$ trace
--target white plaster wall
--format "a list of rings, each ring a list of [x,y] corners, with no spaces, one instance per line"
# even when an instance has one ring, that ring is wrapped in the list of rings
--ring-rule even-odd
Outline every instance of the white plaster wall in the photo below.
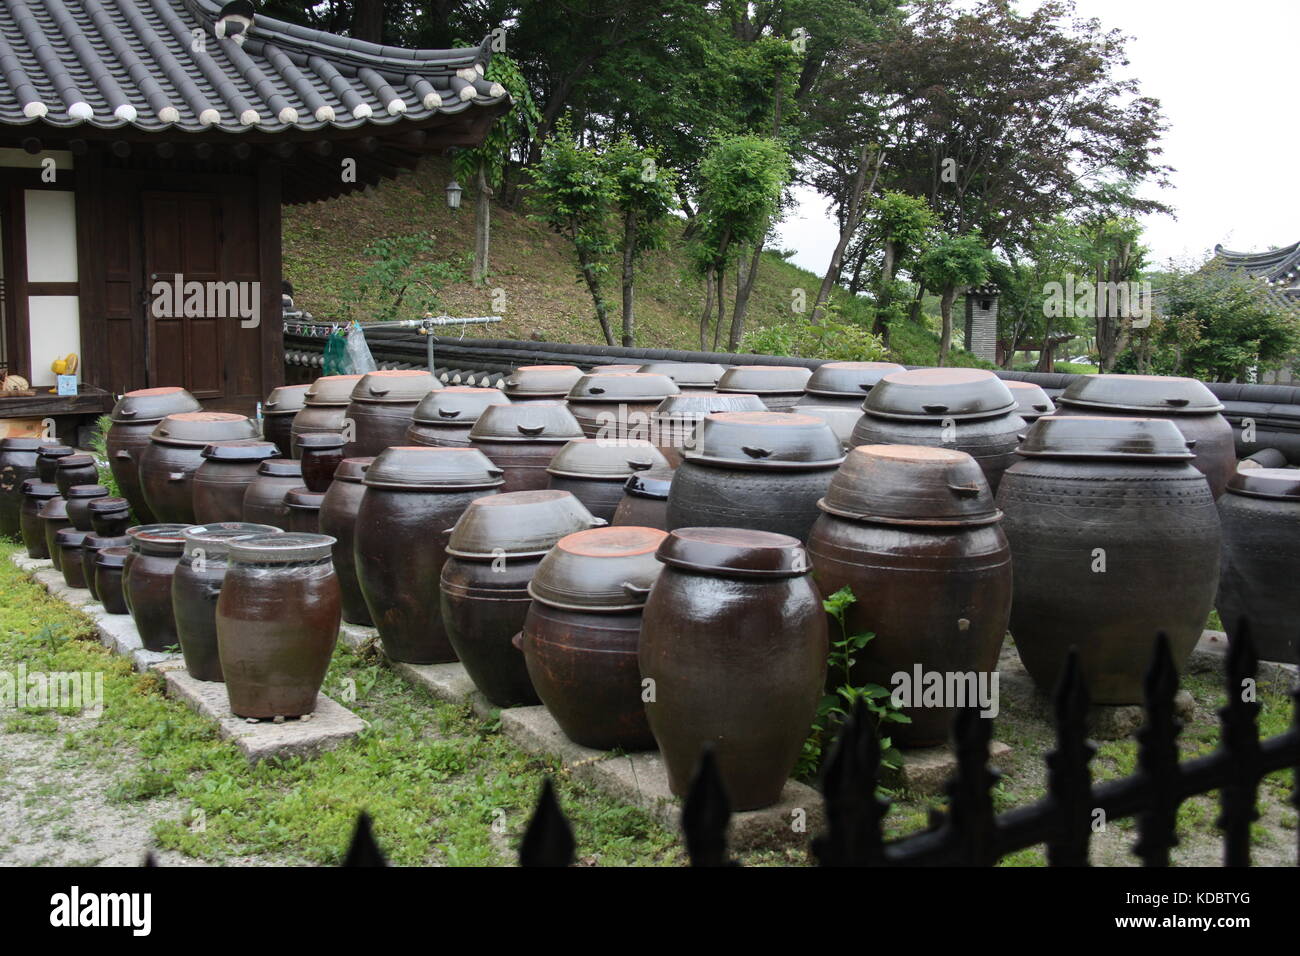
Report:
[[[78,277],[76,239],[75,195],[72,191],[55,190],[25,190],[25,197],[28,282],[76,282]]]
[[[29,306],[32,386],[55,386],[56,377],[49,367],[55,359],[64,357],[71,352],[81,354],[79,331],[79,298],[75,296],[29,296],[28,301]]]

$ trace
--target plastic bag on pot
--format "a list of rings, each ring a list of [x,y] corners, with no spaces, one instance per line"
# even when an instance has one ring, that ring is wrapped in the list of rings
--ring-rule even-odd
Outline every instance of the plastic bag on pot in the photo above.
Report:
[[[360,326],[353,324],[346,335],[346,349],[347,357],[351,366],[350,374],[363,374],[377,370],[377,366],[368,347],[363,330]]]

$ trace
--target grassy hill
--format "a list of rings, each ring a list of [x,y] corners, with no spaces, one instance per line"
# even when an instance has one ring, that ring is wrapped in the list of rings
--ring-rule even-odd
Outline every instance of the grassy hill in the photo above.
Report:
[[[430,258],[449,264],[456,275],[439,292],[440,306],[449,315],[502,314],[503,323],[489,327],[469,327],[468,336],[593,343],[602,341],[587,288],[578,282],[570,248],[564,240],[525,214],[498,207],[493,208],[489,282],[480,289],[467,279],[474,236],[474,201],[467,196],[459,211],[447,208],[444,190],[450,174],[446,161],[431,159],[414,172],[370,190],[324,203],[285,208],[282,246],[285,276],[294,283],[297,304],[321,318],[372,316],[376,298],[357,297],[357,281],[373,263],[364,251],[377,239],[432,234],[435,246]],[[698,349],[698,320],[704,299],[703,283],[687,274],[681,240],[675,237],[665,249],[648,255],[636,281],[637,345],[647,347]],[[791,309],[793,290],[802,288],[810,307],[821,278],[788,262],[775,253],[766,253],[750,303],[747,331],[807,321]],[[937,354],[936,317],[927,315],[925,327],[908,323],[892,331],[893,359],[908,364],[933,364]],[[834,301],[844,319],[864,320],[866,310],[838,290]],[[620,295],[612,262],[606,292],[616,326]],[[966,353],[954,353],[954,364],[985,365]]]

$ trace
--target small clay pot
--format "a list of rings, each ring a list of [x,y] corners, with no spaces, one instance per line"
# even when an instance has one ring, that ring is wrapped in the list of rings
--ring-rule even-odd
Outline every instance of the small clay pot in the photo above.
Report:
[[[40,513],[45,504],[53,498],[59,497],[57,486],[52,483],[28,478],[22,485],[22,501],[19,518],[22,538],[30,559],[47,559],[51,558],[45,536],[44,521]]]
[[[7,438],[0,441],[0,537],[19,537],[21,533],[20,513],[23,498],[22,487],[24,481],[37,478],[36,461],[42,442],[39,438]]]
[[[299,487],[290,490],[285,497],[285,504],[288,510],[287,532],[295,533],[320,534],[319,516],[325,492],[313,491],[304,487]]]
[[[292,425],[295,417],[305,404],[307,391],[312,387],[306,384],[280,386],[272,390],[270,394],[262,405],[262,438],[275,445],[278,450],[277,455],[290,456],[292,443]]]
[[[333,559],[341,590],[343,620],[355,625],[371,626],[372,620],[357,578],[354,544],[356,519],[365,491],[362,481],[373,458],[352,458],[342,460],[335,474],[335,479],[322,501],[318,518],[320,532],[334,538]]]
[[[82,569],[87,588],[94,599],[102,603],[103,599],[100,595],[96,578],[95,569],[98,552],[111,547],[130,548],[131,538],[125,534],[110,536],[104,536],[93,532],[87,534],[83,542],[81,557]]]
[[[322,493],[326,492],[334,479],[335,471],[344,457],[343,450],[345,444],[342,434],[317,433],[302,436],[299,441],[301,472],[304,486],[310,491]]]
[[[276,458],[263,461],[259,466],[257,476],[246,488],[243,503],[242,516],[244,522],[268,524],[285,531],[288,527],[289,515],[285,497],[290,490],[302,486],[301,462],[290,459]]]
[[[68,516],[75,528],[84,532],[89,532],[93,530],[93,525],[91,519],[90,504],[97,499],[107,498],[109,494],[108,489],[104,486],[96,484],[86,484],[70,487],[64,496],[67,503]]]
[[[172,578],[181,557],[184,546],[183,532],[187,526],[175,523],[138,526],[128,530],[132,543],[132,555],[124,571],[125,591],[128,605],[145,650],[165,652],[179,644],[172,599]]]
[[[95,554],[95,591],[107,613],[121,615],[130,614],[125,598],[123,575],[125,563],[132,550],[126,546],[101,548]]]
[[[667,530],[667,513],[668,499],[675,469],[660,467],[631,475],[624,484],[622,497],[610,523],[615,526],[639,526]]]
[[[69,446],[51,443],[42,446],[38,452],[36,464],[37,472],[41,482],[55,484],[59,459],[75,454],[75,449]]]
[[[59,531],[73,526],[68,518],[65,499],[60,496],[49,497],[41,506],[39,513],[42,524],[46,553],[56,570],[62,571],[62,558],[61,551],[57,545],[56,536]]]
[[[64,528],[55,534],[55,544],[60,554],[60,566],[65,582],[69,588],[78,588],[83,589],[87,587],[82,560],[82,549],[84,541],[90,532],[79,530],[75,528]]]
[[[280,457],[274,442],[248,439],[244,440],[212,443],[202,450],[202,463],[194,473],[192,483],[192,499],[195,518],[198,523],[208,524],[242,521],[244,495],[248,487],[256,478],[261,462]]]
[[[102,537],[118,537],[124,535],[128,527],[132,526],[129,502],[125,497],[107,496],[105,497],[92,499],[88,506],[92,532]]]
[[[97,485],[99,476],[93,455],[83,454],[76,454],[60,457],[54,478],[61,495],[68,499],[71,488],[81,485]]]

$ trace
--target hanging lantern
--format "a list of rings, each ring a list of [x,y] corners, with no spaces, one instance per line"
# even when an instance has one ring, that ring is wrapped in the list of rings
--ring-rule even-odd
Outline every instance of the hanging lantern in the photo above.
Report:
[[[449,208],[454,210],[460,207],[462,192],[462,188],[453,176],[453,178],[446,187],[447,204]]]

